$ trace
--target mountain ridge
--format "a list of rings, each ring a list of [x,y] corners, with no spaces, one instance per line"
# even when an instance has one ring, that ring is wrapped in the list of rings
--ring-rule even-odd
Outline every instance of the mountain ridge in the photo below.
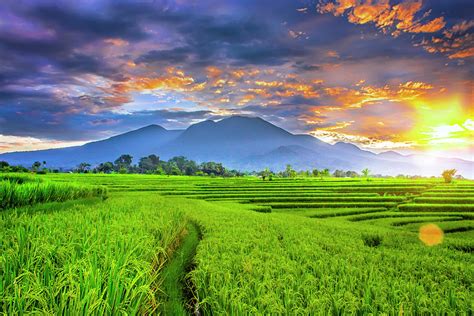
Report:
[[[300,134],[293,134],[259,117],[232,116],[218,121],[207,120],[191,125],[186,130],[169,130],[157,124],[153,124],[104,139],[90,142],[80,146],[24,152],[16,152],[0,154],[0,160],[5,160],[12,164],[20,164],[28,167],[35,161],[47,161],[49,167],[71,169],[83,161],[95,165],[107,161],[113,161],[122,154],[131,154],[135,161],[144,156],[155,154],[165,159],[181,155],[198,162],[209,161],[218,161],[230,168],[246,171],[259,170],[269,167],[276,171],[284,169],[287,163],[298,169],[327,168],[331,170],[339,169],[359,171],[368,167],[372,172],[391,175],[404,174],[439,175],[443,169],[456,168],[465,176],[474,177],[474,162],[445,158],[430,158],[436,160],[432,166],[417,162],[421,156],[413,155],[404,155],[391,151],[377,154],[360,148],[354,144],[341,142],[332,145],[324,142],[310,135]]]

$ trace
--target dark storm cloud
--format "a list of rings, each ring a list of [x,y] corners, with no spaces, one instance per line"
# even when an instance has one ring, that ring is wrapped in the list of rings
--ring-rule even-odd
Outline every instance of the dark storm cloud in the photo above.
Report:
[[[269,41],[258,45],[240,45],[232,48],[229,53],[229,57],[235,60],[237,65],[246,65],[250,64],[257,65],[280,65],[289,61],[296,57],[300,57],[305,55],[306,51],[303,47],[292,47],[288,45],[280,45],[272,43]]]
[[[157,63],[171,63],[173,64],[178,63],[182,63],[189,59],[190,55],[192,54],[192,50],[188,47],[179,47],[174,49],[162,50],[153,50],[146,53],[139,57],[136,61],[138,63],[144,63],[148,64]]]
[[[138,6],[123,3],[118,5],[117,9],[107,10],[107,14],[100,14],[100,12],[88,12],[87,14],[73,9],[66,5],[39,5],[30,10],[27,14],[28,17],[36,20],[46,26],[54,29],[63,33],[76,34],[80,38],[90,40],[113,37],[117,37],[134,40],[145,38],[147,35],[140,26],[137,19],[145,15],[150,15],[150,8],[147,4],[140,5],[140,11],[132,10]]]
[[[310,64],[306,63],[303,61],[297,61],[291,66],[298,71],[304,72],[309,71],[314,71],[319,70],[322,68],[318,65],[314,64]]]

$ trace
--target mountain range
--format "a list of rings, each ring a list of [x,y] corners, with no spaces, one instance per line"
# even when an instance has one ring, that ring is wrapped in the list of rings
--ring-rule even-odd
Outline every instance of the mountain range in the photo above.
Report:
[[[219,121],[207,120],[190,126],[184,130],[169,130],[157,125],[151,125],[106,139],[88,143],[84,145],[64,148],[24,152],[16,152],[1,154],[0,159],[10,163],[29,166],[36,161],[47,161],[47,165],[52,168],[71,169],[83,161],[95,165],[107,161],[113,161],[122,154],[131,154],[137,162],[140,157],[155,154],[166,160],[174,156],[184,156],[197,162],[210,161],[222,162],[226,167],[245,171],[260,170],[267,167],[275,171],[283,170],[287,164],[291,164],[296,170],[321,168],[352,170],[359,172],[365,168],[369,168],[371,172],[387,175],[407,174],[428,176],[439,175],[445,169],[454,168],[465,177],[474,178],[474,162],[455,158],[442,158],[420,155],[404,155],[391,151],[378,154],[361,149],[353,144],[341,142],[331,145],[309,135],[295,135],[258,117],[233,116]]]

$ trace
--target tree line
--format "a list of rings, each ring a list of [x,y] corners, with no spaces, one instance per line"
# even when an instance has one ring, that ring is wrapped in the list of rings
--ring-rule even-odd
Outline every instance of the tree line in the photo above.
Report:
[[[177,156],[167,160],[161,160],[159,156],[153,154],[140,158],[137,164],[133,164],[133,157],[128,154],[123,154],[114,161],[104,162],[91,169],[91,164],[85,162],[78,165],[73,171],[80,173],[117,173],[124,174],[128,173],[141,174],[173,175],[220,176],[226,177],[239,176],[245,175],[238,171],[225,168],[222,163],[216,162],[204,162],[199,164],[193,160],[190,160],[183,156]]]
[[[146,174],[169,175],[210,176],[233,177],[237,176],[252,175],[257,176],[264,180],[272,181],[274,177],[283,178],[308,177],[314,177],[322,179],[327,177],[344,178],[357,178],[362,177],[367,179],[371,178],[394,178],[381,175],[371,175],[368,168],[363,169],[360,174],[358,172],[351,170],[346,171],[338,169],[331,173],[329,169],[317,169],[296,171],[290,164],[287,164],[285,170],[278,172],[274,172],[267,168],[261,171],[244,172],[224,167],[222,163],[212,161],[208,162],[198,163],[183,156],[176,156],[166,161],[161,160],[159,156],[153,154],[140,158],[137,164],[133,164],[133,157],[128,154],[123,154],[112,162],[103,162],[94,167],[89,162],[82,162],[73,169],[68,171],[79,173],[93,173]],[[38,174],[55,173],[60,172],[60,170],[47,168],[47,161],[35,161],[30,168],[12,165],[5,161],[0,161],[0,172],[33,172]],[[454,169],[443,170],[442,176],[446,183],[450,183],[454,178],[459,179],[463,179],[462,175],[455,175],[457,171]],[[397,175],[395,178],[416,179],[424,177],[418,176]]]

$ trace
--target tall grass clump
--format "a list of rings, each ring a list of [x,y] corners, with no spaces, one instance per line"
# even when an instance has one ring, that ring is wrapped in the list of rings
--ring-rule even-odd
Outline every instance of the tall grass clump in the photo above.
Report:
[[[71,184],[48,182],[29,182],[1,181],[0,184],[0,209],[4,209],[31,205],[39,203],[54,202],[61,202],[74,199],[93,197],[102,197],[104,200],[107,196],[107,188],[102,186],[95,186],[75,184]]]
[[[32,176],[27,174],[28,175],[20,174],[3,174],[1,175],[0,176],[0,181],[6,181],[19,184],[28,183],[38,183],[43,181],[41,178]]]
[[[179,205],[164,205],[160,196],[123,194],[101,203],[94,201],[74,203],[70,201],[59,204],[53,208],[45,204],[30,207],[37,212],[18,212],[12,209],[0,212],[0,315],[21,315],[26,314],[49,315],[155,315],[162,303],[158,297],[162,291],[159,276],[170,255],[169,251],[187,224]]]

